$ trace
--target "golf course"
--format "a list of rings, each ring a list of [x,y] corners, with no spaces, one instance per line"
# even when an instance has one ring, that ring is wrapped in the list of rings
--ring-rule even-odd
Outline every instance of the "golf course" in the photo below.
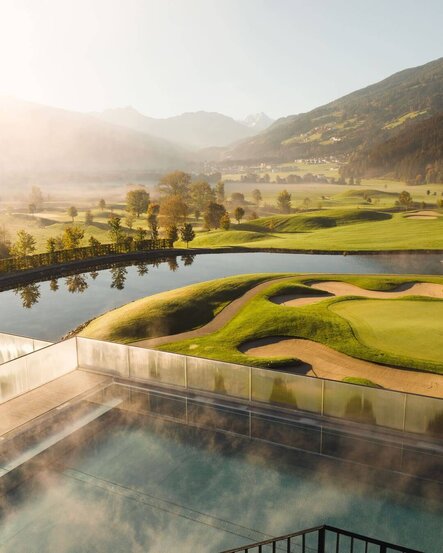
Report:
[[[443,277],[427,277],[261,274],[230,277],[202,283],[140,299],[97,317],[80,330],[79,335],[189,355],[248,365],[274,368],[296,373],[395,389],[443,397],[443,332],[439,323],[443,318]]]

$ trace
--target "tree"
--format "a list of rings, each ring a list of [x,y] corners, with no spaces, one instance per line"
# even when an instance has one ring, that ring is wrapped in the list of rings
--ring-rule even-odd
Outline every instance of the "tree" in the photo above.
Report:
[[[180,195],[171,195],[166,198],[161,204],[160,210],[160,214],[164,217],[166,225],[176,225],[181,223],[185,223],[189,210],[188,206]]]
[[[15,242],[11,248],[11,252],[12,256],[17,257],[23,257],[31,254],[35,252],[36,246],[36,241],[34,237],[29,233],[24,230],[17,231],[17,237]]]
[[[159,236],[159,227],[157,221],[155,220],[150,223],[151,239],[153,240],[157,240]]]
[[[136,231],[135,232],[135,240],[138,241],[142,241],[146,239],[147,231],[141,227],[137,227]]]
[[[41,189],[37,186],[33,186],[31,190],[30,199],[30,203],[35,205],[36,211],[42,210],[41,209],[43,205],[43,195]]]
[[[290,213],[291,209],[291,195],[287,190],[283,190],[283,191],[279,193],[277,199],[277,203],[279,208],[282,213]]]
[[[160,205],[157,203],[150,203],[147,210],[148,219],[150,215],[154,215],[156,216],[159,214],[160,210]]]
[[[222,204],[225,200],[225,186],[223,181],[218,181],[215,187],[216,201],[220,204]]]
[[[93,236],[91,236],[88,241],[89,245],[94,251],[97,250],[98,246],[101,244],[100,241]]]
[[[262,200],[262,197],[261,193],[259,189],[254,189],[252,192],[252,196],[257,206],[259,205]]]
[[[80,243],[84,236],[84,230],[77,226],[71,226],[73,227],[68,227],[64,230],[62,238],[64,247],[66,249],[71,249],[79,247]]]
[[[141,214],[146,212],[150,201],[150,197],[144,188],[139,188],[137,189],[128,191],[126,195],[126,209],[132,214],[139,218]]]
[[[399,194],[398,201],[399,204],[407,209],[411,206],[412,202],[412,198],[409,192],[405,190]]]
[[[3,258],[8,257],[10,248],[10,238],[9,233],[5,225],[3,224],[4,225],[0,225],[0,258]]]
[[[226,212],[226,210],[224,206],[220,204],[214,202],[210,202],[205,210],[204,215],[205,227],[208,229],[215,228],[219,228],[220,226],[221,219]]]
[[[215,201],[216,196],[214,191],[206,181],[196,181],[191,184],[190,189],[190,197],[192,206],[194,210],[203,211],[206,207],[211,201]]]
[[[235,192],[234,191],[231,195],[231,201],[234,202],[239,203],[243,203],[245,199],[243,193]]]
[[[220,227],[224,230],[229,230],[230,226],[230,218],[228,213],[226,211],[225,214],[221,217],[220,222]]]
[[[46,244],[46,251],[49,253],[54,253],[57,249],[57,242],[55,238],[53,237],[51,237],[47,239]]]
[[[98,205],[102,212],[103,212],[106,206],[106,203],[104,199],[103,198],[99,200]]]
[[[195,237],[195,233],[191,224],[187,223],[180,228],[180,235],[181,239],[185,242],[187,247],[189,247],[189,242],[193,241]]]
[[[177,241],[178,239],[178,231],[177,226],[173,225],[169,225],[166,229],[166,238],[172,241],[173,243]]]
[[[74,206],[70,206],[67,211],[68,216],[71,217],[72,221],[73,224],[75,217],[77,217],[78,213],[78,211],[76,207]]]
[[[200,210],[196,209],[195,211],[194,209],[194,216],[197,222],[200,218],[201,214]]]
[[[244,217],[245,211],[242,207],[236,207],[234,211],[234,216],[237,221],[238,225],[243,217]]]
[[[37,210],[36,205],[34,203],[30,203],[28,207],[29,213],[33,215],[34,217],[34,215]]]
[[[114,215],[108,221],[108,225],[110,228],[109,232],[111,239],[114,243],[119,244],[123,241],[124,236],[124,232],[121,223],[121,218]]]
[[[182,200],[186,201],[188,197],[191,180],[191,175],[188,174],[182,171],[175,171],[162,176],[158,185],[158,190],[163,197],[174,196],[179,196]]]
[[[128,213],[125,218],[125,222],[127,227],[130,229],[132,229],[135,218],[133,214],[132,213]]]
[[[92,213],[91,210],[87,210],[85,214],[85,225],[92,225],[94,218]]]
[[[309,208],[311,204],[311,199],[309,197],[305,197],[303,201],[303,205],[305,209],[309,209]]]

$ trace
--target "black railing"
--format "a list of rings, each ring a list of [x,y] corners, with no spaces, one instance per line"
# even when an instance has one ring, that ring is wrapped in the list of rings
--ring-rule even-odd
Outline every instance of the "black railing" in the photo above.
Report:
[[[278,537],[224,551],[221,553],[275,553],[279,552],[292,553],[389,553],[393,552],[402,553],[423,553],[419,551],[386,542],[330,526],[323,525]]]
[[[25,256],[0,259],[0,273],[27,270],[44,266],[55,265],[97,257],[141,251],[148,251],[165,249],[173,247],[173,242],[168,239],[160,239],[158,240],[151,240],[133,241],[129,243],[109,243],[63,250],[59,250],[52,252]]]

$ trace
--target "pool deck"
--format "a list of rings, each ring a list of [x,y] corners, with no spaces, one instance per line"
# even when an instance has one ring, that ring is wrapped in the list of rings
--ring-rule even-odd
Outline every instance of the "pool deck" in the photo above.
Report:
[[[0,405],[0,437],[1,437],[21,427],[36,418],[52,410],[84,393],[91,391],[98,386],[100,386],[112,381],[113,378],[77,369],[65,375],[35,389],[25,393]]]

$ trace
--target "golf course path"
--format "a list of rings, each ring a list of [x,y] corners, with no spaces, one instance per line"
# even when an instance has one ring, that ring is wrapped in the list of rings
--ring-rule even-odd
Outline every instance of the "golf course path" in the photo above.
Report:
[[[313,368],[305,374],[339,381],[346,377],[359,377],[371,380],[383,387],[395,390],[443,398],[443,376],[431,373],[421,372],[381,365],[349,356],[322,344],[310,340],[287,338],[267,338],[253,341],[244,344],[240,349],[245,354],[256,357],[296,357]]]
[[[217,331],[230,321],[242,308],[247,302],[272,284],[293,279],[293,277],[281,277],[283,278],[270,279],[250,289],[244,294],[231,302],[218,313],[210,322],[203,326],[193,330],[177,334],[141,340],[130,344],[134,346],[149,348],[155,347],[169,343],[205,336]]]
[[[355,285],[339,281],[320,281],[310,283],[311,288],[326,292],[328,295],[315,294],[311,296],[301,295],[278,295],[270,299],[275,303],[290,306],[301,306],[316,303],[323,300],[329,296],[350,296],[348,295],[377,299],[390,299],[413,295],[418,296],[423,296],[443,299],[443,286],[438,284],[428,283],[409,283],[403,284],[390,291],[380,291],[363,289]]]

